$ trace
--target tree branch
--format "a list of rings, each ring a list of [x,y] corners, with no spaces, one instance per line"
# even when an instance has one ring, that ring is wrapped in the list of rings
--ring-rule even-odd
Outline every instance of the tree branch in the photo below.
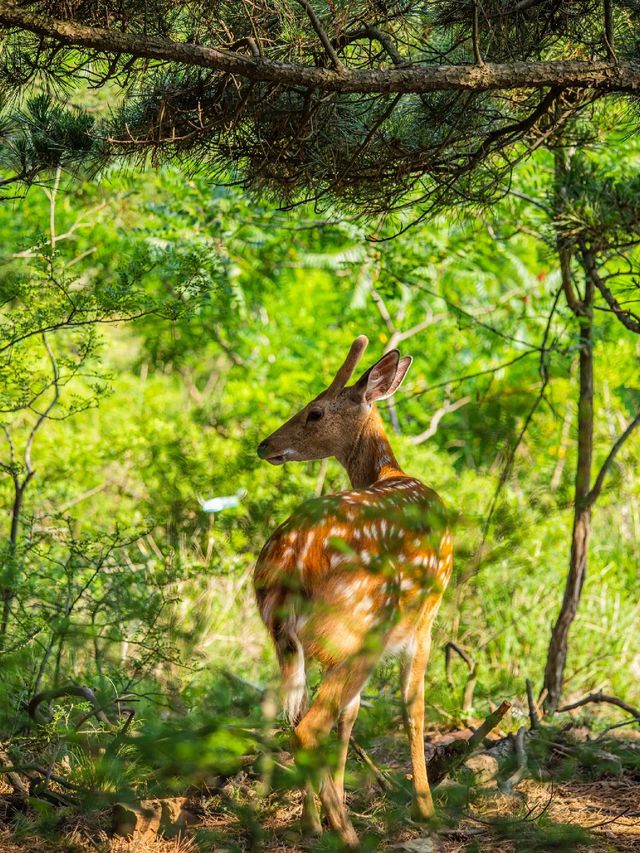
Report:
[[[616,61],[616,57],[614,43],[614,36],[611,0],[604,0],[604,37],[608,58],[612,61]]]
[[[439,424],[444,416],[459,409],[471,401],[471,397],[467,395],[451,403],[449,400],[445,400],[443,404],[432,416],[428,428],[418,435],[411,436],[407,439],[409,444],[416,445],[423,443],[434,436],[438,430]]]
[[[59,372],[56,359],[44,332],[41,337],[51,365],[53,379],[52,383],[53,391],[54,392],[52,398],[43,411],[39,414],[37,419],[29,434],[26,445],[24,457],[25,468],[27,473],[24,485],[26,485],[29,479],[33,476],[34,472],[31,460],[31,451],[35,437],[39,429],[57,403],[60,395],[59,380]]]
[[[460,741],[454,741],[443,748],[438,748],[428,762],[429,779],[432,786],[438,785],[446,775],[459,766],[481,745],[485,737],[496,727],[511,708],[511,704],[503,701],[500,706],[487,717],[468,739]]]
[[[597,500],[601,492],[605,477],[615,458],[620,449],[632,433],[640,424],[640,410],[635,418],[630,422],[624,431],[615,442],[599,471],[593,486],[585,498],[585,505],[590,508]]]
[[[442,387],[449,385],[456,385],[462,382],[481,377],[489,374],[493,374],[510,366],[520,361],[524,358],[539,352],[538,348],[534,348],[520,353],[516,356],[509,360],[476,372],[456,377],[452,377],[426,387],[411,394],[406,394],[397,402],[402,403],[408,400],[416,398]]]
[[[462,90],[477,92],[529,88],[566,87],[635,94],[640,90],[640,63],[631,61],[622,62],[569,60],[431,66],[412,64],[387,69],[341,70],[278,61],[256,56],[248,56],[223,48],[180,42],[154,37],[144,37],[102,28],[88,27],[74,22],[32,13],[9,2],[0,2],[0,25],[22,29],[66,45],[141,58],[147,58],[206,68],[258,81],[277,83],[284,86],[300,86],[327,92],[352,93],[419,93]]]
[[[635,717],[637,721],[640,721],[640,710],[637,709],[614,696],[605,695],[601,691],[589,695],[573,703],[557,708],[558,713],[572,710],[590,703],[604,703],[613,705],[618,707]]]
[[[308,0],[297,0],[305,10],[313,27],[330,59],[332,64],[336,70],[342,71],[344,67],[335,51],[331,42],[326,33],[311,4]]]
[[[568,305],[571,311],[577,316],[581,316],[584,312],[584,307],[581,301],[576,297],[571,275],[571,259],[572,255],[569,247],[558,245],[558,252],[560,264],[562,287]]]
[[[474,0],[473,15],[472,38],[474,58],[476,65],[483,66],[484,62],[482,58],[479,41],[479,11],[478,4],[479,0]]]
[[[629,330],[640,335],[640,319],[632,312],[621,307],[599,274],[596,267],[595,254],[591,249],[582,248],[582,254],[585,268],[587,275],[598,289],[613,313],[622,324]]]
[[[366,34],[371,38],[377,40],[389,56],[394,65],[404,65],[404,59],[395,47],[391,39],[385,34],[377,28],[368,24],[365,28]]]
[[[28,714],[33,720],[37,720],[36,712],[39,706],[42,702],[50,702],[54,699],[64,697],[78,697],[91,704],[94,709],[92,713],[98,720],[108,723],[110,722],[106,714],[102,709],[92,689],[88,687],[77,685],[68,685],[60,688],[42,691],[34,696],[30,701],[27,707]]]

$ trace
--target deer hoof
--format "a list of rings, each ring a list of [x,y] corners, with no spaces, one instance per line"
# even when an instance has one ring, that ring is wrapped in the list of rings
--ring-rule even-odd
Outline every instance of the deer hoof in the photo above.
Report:
[[[304,797],[301,825],[303,835],[307,837],[315,837],[322,834],[322,824],[318,808],[312,794],[309,794]]]
[[[431,820],[435,815],[435,810],[431,796],[415,797],[412,802],[411,811],[411,816],[414,820],[423,822]]]

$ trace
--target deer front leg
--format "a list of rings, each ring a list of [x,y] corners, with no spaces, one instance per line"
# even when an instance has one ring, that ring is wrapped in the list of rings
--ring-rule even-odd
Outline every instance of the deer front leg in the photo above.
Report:
[[[404,705],[404,721],[409,743],[412,766],[414,793],[412,807],[412,816],[419,820],[426,820],[432,817],[435,812],[427,775],[424,745],[424,678],[430,650],[431,636],[431,624],[427,624],[426,629],[419,630],[416,640],[415,652],[406,662],[403,669],[402,686],[402,693]]]

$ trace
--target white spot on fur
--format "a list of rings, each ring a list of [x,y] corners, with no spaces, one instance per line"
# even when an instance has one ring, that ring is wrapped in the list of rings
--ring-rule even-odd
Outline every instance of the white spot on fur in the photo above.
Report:
[[[365,614],[370,612],[373,609],[374,603],[370,596],[366,596],[358,602],[354,609],[355,613]]]

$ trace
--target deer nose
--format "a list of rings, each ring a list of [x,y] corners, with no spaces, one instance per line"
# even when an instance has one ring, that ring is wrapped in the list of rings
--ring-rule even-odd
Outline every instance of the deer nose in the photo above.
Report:
[[[268,451],[268,441],[266,440],[260,443],[257,448],[257,454],[259,458],[264,459],[267,457]]]

